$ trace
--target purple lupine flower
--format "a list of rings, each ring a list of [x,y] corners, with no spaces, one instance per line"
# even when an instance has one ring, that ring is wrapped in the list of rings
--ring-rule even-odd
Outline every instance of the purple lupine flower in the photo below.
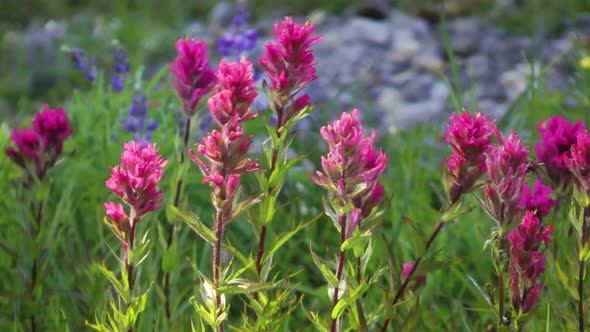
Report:
[[[121,46],[117,46],[114,50],[113,57],[113,74],[111,79],[112,87],[115,92],[121,92],[123,88],[126,75],[130,70],[130,65],[128,61],[127,53],[125,51]]]
[[[257,34],[255,30],[248,27],[248,21],[250,18],[250,14],[247,5],[241,5],[237,7],[236,14],[233,18],[229,29],[219,41],[218,48],[218,53],[225,58],[236,61],[243,57],[247,57],[249,51],[253,50],[256,46],[257,38]]]
[[[79,48],[72,48],[66,51],[70,56],[76,67],[79,71],[84,72],[86,78],[89,82],[93,82],[96,78],[97,73],[97,69],[95,63],[96,60],[95,57],[91,57],[87,58],[84,51]]]
[[[546,216],[552,208],[556,205],[556,201],[551,198],[552,191],[552,187],[548,185],[544,185],[539,179],[536,179],[534,183],[532,194],[529,186],[524,186],[521,198],[519,203],[519,207],[526,210],[534,211],[535,215],[539,218]]]
[[[521,210],[519,206],[521,194],[525,185],[528,168],[528,149],[522,143],[514,129],[507,138],[499,137],[501,141],[501,145],[491,147],[485,157],[485,164],[488,177],[483,186],[484,193],[484,197],[481,202],[484,209],[496,222],[500,226],[511,223]]]
[[[129,108],[129,117],[124,121],[123,125],[126,130],[134,134],[134,141],[140,142],[144,145],[152,141],[154,129],[157,129],[158,124],[155,119],[148,119],[148,108],[146,96],[137,91],[136,92],[133,98],[132,104]]]
[[[539,279],[545,268],[546,252],[550,241],[549,237],[553,230],[551,226],[544,225],[535,215],[534,211],[526,211],[521,223],[507,235],[508,239],[511,244],[510,253],[510,257],[512,262],[511,275],[512,301],[513,306],[516,311],[520,310],[524,313],[529,312],[533,307],[538,297],[543,284]]]
[[[548,174],[554,185],[559,186],[566,186],[571,182],[572,176],[568,169],[568,167],[565,163],[564,158],[569,152],[572,145],[576,143],[577,135],[587,130],[586,129],[584,123],[580,121],[570,123],[562,116],[555,115],[544,121],[539,122],[538,129],[541,139],[539,142],[535,143],[535,151],[538,160],[543,163]]]

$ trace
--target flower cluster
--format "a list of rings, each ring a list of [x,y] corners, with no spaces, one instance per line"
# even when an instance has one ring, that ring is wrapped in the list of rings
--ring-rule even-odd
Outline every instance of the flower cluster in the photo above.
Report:
[[[173,74],[173,84],[183,103],[182,110],[187,117],[194,116],[197,104],[203,96],[210,92],[215,83],[215,71],[210,67],[207,55],[207,46],[203,41],[197,42],[193,39],[179,39],[176,44],[176,48],[178,55],[174,62],[171,64],[170,69]]]
[[[115,92],[121,92],[123,88],[126,75],[130,70],[130,65],[128,61],[127,54],[121,46],[117,46],[114,50],[113,57],[113,75],[111,79],[112,87]]]
[[[79,71],[84,72],[86,78],[89,82],[93,82],[96,78],[98,71],[95,64],[96,60],[95,57],[86,57],[85,53],[82,49],[76,48],[73,48],[66,51],[70,56],[76,67]]]
[[[574,176],[579,187],[586,195],[590,195],[590,134],[586,131],[579,133],[575,142],[571,147],[570,154],[564,157],[564,161],[569,170]]]
[[[519,207],[520,200],[520,196],[526,183],[526,177],[528,170],[528,148],[524,147],[516,132],[512,131],[510,135],[506,138],[499,137],[501,144],[497,146],[492,145],[485,157],[485,166],[489,177],[484,184],[483,188],[484,192],[484,198],[482,201],[483,208],[497,223],[500,226],[511,223],[521,210]]]
[[[137,91],[136,92],[133,98],[132,104],[129,108],[129,117],[124,122],[124,128],[129,132],[134,133],[134,140],[144,144],[144,145],[152,141],[152,137],[153,131],[157,128],[158,124],[155,119],[148,120],[148,108],[146,96]]]
[[[448,173],[451,183],[449,193],[451,202],[455,202],[464,194],[470,191],[478,179],[482,176],[485,171],[485,155],[491,147],[492,135],[498,136],[498,132],[494,121],[488,121],[488,117],[476,111],[473,115],[465,111],[459,115],[452,114],[449,120],[448,130],[445,134],[445,141],[453,148],[453,154],[446,161],[448,168]]]
[[[271,107],[277,115],[277,128],[281,127],[290,119],[299,113],[310,104],[309,96],[305,95],[295,98],[296,94],[307,84],[316,79],[315,72],[315,58],[310,47],[321,39],[321,36],[312,37],[315,27],[309,21],[302,25],[295,23],[292,18],[288,17],[279,23],[275,23],[276,38],[274,43],[269,43],[265,46],[264,55],[259,61],[270,80],[270,85],[265,80],[264,87],[272,90],[267,92],[272,95]]]
[[[247,23],[250,17],[249,11],[246,5],[241,5],[237,7],[236,15],[233,18],[229,29],[220,40],[218,46],[218,53],[225,58],[237,61],[242,57],[247,56],[248,52],[252,50],[256,47],[257,35],[256,30],[249,28]]]
[[[158,149],[152,144],[143,145],[137,142],[124,143],[124,150],[121,156],[121,164],[111,168],[111,176],[106,182],[106,187],[122,199],[131,208],[129,216],[125,213],[123,205],[110,202],[105,203],[106,213],[110,220],[113,231],[125,244],[129,243],[134,235],[134,229],[137,224],[146,213],[157,210],[163,198],[163,192],[156,187],[163,174],[163,168],[169,163],[158,155]]]
[[[511,274],[512,302],[514,309],[523,313],[529,312],[533,307],[537,299],[542,288],[542,284],[539,280],[540,275],[544,272],[545,268],[546,253],[550,240],[549,236],[553,230],[551,226],[545,226],[535,215],[534,211],[526,211],[521,223],[512,231],[508,235],[508,239],[511,245],[510,251],[510,255],[512,263]]]
[[[571,174],[569,171],[564,159],[569,152],[573,144],[575,144],[578,135],[586,131],[584,124],[579,121],[572,124],[567,121],[564,117],[555,115],[546,121],[538,123],[538,130],[541,137],[541,140],[535,144],[535,151],[538,160],[543,163],[548,175],[556,186],[567,186],[571,181]]]
[[[519,204],[519,208],[525,210],[529,210],[534,212],[536,217],[541,218],[548,215],[551,208],[552,208],[556,205],[556,201],[551,198],[552,191],[552,187],[544,184],[537,178],[534,183],[532,194],[529,186],[524,186],[521,198]]]
[[[214,130],[202,140],[202,144],[197,144],[197,153],[189,151],[191,158],[199,167],[205,177],[204,182],[209,183],[214,187],[215,203],[217,208],[224,211],[225,217],[230,215],[232,207],[232,201],[237,193],[241,174],[260,171],[261,167],[257,163],[246,156],[252,141],[252,136],[244,137],[242,122],[252,119],[257,115],[250,110],[250,106],[257,94],[253,77],[252,63],[246,60],[234,63],[229,63],[222,60],[216,75],[218,82],[216,86],[216,93],[207,101],[212,116],[220,126],[220,130]]]
[[[32,130],[27,128],[18,129],[14,129],[11,135],[11,139],[16,147],[7,147],[6,152],[7,156],[14,162],[28,172],[33,168],[35,176],[42,179],[46,173],[56,162],[62,152],[64,141],[71,135],[72,131],[66,115],[62,108],[52,109],[47,106],[45,106],[42,112],[37,113],[32,121]]]
[[[321,128],[321,134],[328,144],[329,152],[327,156],[322,156],[321,161],[323,172],[317,171],[313,180],[318,185],[323,187],[334,194],[336,198],[334,205],[336,211],[349,207],[352,208],[347,221],[347,236],[349,236],[362,219],[366,217],[381,203],[384,194],[382,185],[378,183],[378,177],[386,169],[387,157],[381,150],[377,151],[373,146],[375,135],[373,131],[367,137],[358,116],[358,110],[354,109],[351,113],[342,113],[341,118],[332,124]]]

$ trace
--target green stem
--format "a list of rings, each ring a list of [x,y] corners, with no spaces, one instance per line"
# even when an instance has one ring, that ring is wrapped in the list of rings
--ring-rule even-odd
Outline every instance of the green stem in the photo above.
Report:
[[[338,297],[339,293],[339,289],[342,278],[342,274],[345,258],[345,253],[342,249],[342,245],[346,239],[346,215],[339,215],[339,223],[341,228],[340,233],[340,251],[337,269],[336,275],[338,282],[334,289],[332,303],[333,301],[333,308],[335,308],[339,300]],[[337,332],[337,318],[332,318],[331,327],[331,332]]]
[[[165,272],[164,277],[164,282],[163,289],[165,300],[165,313],[167,321],[169,321],[171,317],[170,294],[170,272]],[[185,124],[185,133],[183,143],[184,148],[180,152],[180,165],[183,165],[185,159],[184,152],[188,147],[188,143],[190,135],[190,130],[191,118],[187,116]],[[174,207],[178,208],[183,183],[182,178],[178,178],[174,200]],[[167,248],[169,249],[172,244],[174,240],[174,236],[176,228],[174,224],[170,223],[167,229],[168,236],[167,237]]]

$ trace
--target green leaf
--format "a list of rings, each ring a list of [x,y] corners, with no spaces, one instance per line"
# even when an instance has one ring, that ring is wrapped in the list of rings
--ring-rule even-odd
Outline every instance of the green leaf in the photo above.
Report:
[[[206,241],[210,243],[210,244],[214,244],[217,240],[215,235],[207,226],[203,224],[199,218],[193,215],[188,215],[181,212],[175,207],[173,205],[169,205],[169,207],[174,213],[182,218],[190,228]]]
[[[126,312],[127,324],[127,328],[131,328],[134,326],[137,319],[140,313],[144,311],[146,306],[148,293],[151,287],[139,297],[134,299],[128,308]]]
[[[568,218],[570,222],[576,231],[578,238],[582,236],[583,214],[582,210],[578,211],[577,207],[573,204],[570,208],[568,215],[569,218]]]
[[[128,250],[130,264],[137,266],[139,266],[145,259],[149,254],[149,247],[150,243],[149,239],[145,238],[144,239],[134,250]]]
[[[370,234],[361,234],[355,231],[355,235],[344,241],[341,246],[341,251],[345,251],[351,248],[360,249],[365,249],[369,240],[371,236]],[[360,257],[356,255],[355,253],[355,257]]]
[[[162,65],[162,69],[161,67],[156,73],[149,81],[146,85],[146,87],[144,91],[151,92],[154,88],[169,71],[169,67],[166,65]]]
[[[267,260],[274,255],[276,251],[280,248],[290,239],[302,229],[306,227],[317,220],[321,217],[322,213],[320,213],[308,221],[307,222],[303,222],[299,224],[294,228],[290,231],[279,235],[276,240],[273,244],[270,250],[268,250],[265,254],[263,261]]]
[[[85,326],[87,326],[97,331],[106,332],[111,332],[108,328],[104,326],[100,323],[96,324],[93,324],[87,321],[85,321]]]
[[[330,287],[334,287],[332,288],[338,287],[339,283],[337,278],[334,273],[330,271],[326,264],[324,264],[318,256],[317,256],[310,247],[310,251],[314,262],[328,283]]]
[[[304,159],[304,156],[299,156],[292,159],[284,165],[280,166],[277,166],[271,175],[268,182],[268,186],[271,188],[278,188],[282,187],[286,173],[291,168],[297,163],[303,159]]]
[[[177,245],[177,242],[175,238],[174,240],[167,250],[163,257],[162,264],[162,268],[163,272],[170,272],[174,270],[178,267],[180,259],[176,249]]]
[[[441,218],[442,221],[447,222],[451,221],[464,215],[469,212],[470,212],[471,209],[462,209],[462,203],[463,202],[459,201],[454,204],[448,209],[444,212]]]
[[[417,223],[412,219],[408,217],[404,217],[403,220],[411,226],[414,232],[414,243],[417,256],[422,256],[425,254],[426,236],[420,224]]]
[[[49,185],[43,181],[39,181],[37,182],[36,191],[36,200],[40,202],[42,202],[46,200],[49,196]]]
[[[352,304],[364,294],[368,288],[368,285],[363,281],[359,286],[352,290],[348,292],[346,292],[344,297],[340,298],[338,302],[332,311],[331,316],[332,319],[336,319],[340,317],[343,313],[346,308]]]
[[[236,205],[233,212],[230,217],[229,220],[233,220],[239,215],[243,212],[249,209],[253,206],[260,202],[260,197],[256,197],[258,198],[250,198],[243,201]]]
[[[130,303],[130,297],[129,287],[125,287],[116,277],[114,273],[108,269],[105,265],[100,265],[99,268],[103,274],[104,274],[114,287],[117,292],[122,298],[125,303]],[[122,275],[127,273],[126,272],[125,268],[121,268]]]
[[[247,294],[271,289],[276,285],[273,283],[265,283],[253,282],[247,279],[237,278],[232,280],[228,281],[223,285],[218,288],[218,292],[222,294]]]
[[[572,285],[570,280],[568,276],[562,269],[558,261],[554,259],[554,263],[557,274],[561,282],[568,290],[571,296],[577,301],[579,300],[578,292],[576,288]]]
[[[584,262],[588,260],[590,257],[590,242],[587,241],[581,249],[579,253],[579,260]]]
[[[440,261],[424,262],[420,263],[417,269],[414,274],[414,277],[430,273],[437,270],[444,268],[450,267],[452,265],[460,264],[464,259],[453,259],[451,260],[444,260]]]
[[[329,330],[321,321],[319,317],[316,313],[312,312],[308,312],[304,309],[308,318],[312,323],[318,331],[323,332],[328,332]]]

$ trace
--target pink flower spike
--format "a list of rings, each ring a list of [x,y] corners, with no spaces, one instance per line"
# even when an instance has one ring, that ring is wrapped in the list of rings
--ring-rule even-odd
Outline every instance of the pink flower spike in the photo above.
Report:
[[[274,91],[285,93],[291,92],[296,90],[316,79],[314,66],[315,60],[313,53],[310,47],[321,39],[321,36],[311,37],[315,30],[315,26],[308,21],[303,25],[295,23],[291,17],[287,17],[283,21],[275,23],[275,33],[276,31],[275,43],[268,43],[265,47],[264,56],[260,60],[261,65],[269,77],[272,84],[271,87]]]
[[[452,114],[449,120],[448,130],[445,134],[445,140],[453,149],[457,153],[462,155],[468,167],[475,166],[483,167],[484,159],[484,155],[490,147],[492,139],[492,135],[497,135],[497,130],[495,126],[495,121],[488,121],[488,117],[476,111],[473,116],[465,110],[460,116]]]
[[[135,210],[136,218],[140,218],[147,212],[156,210],[160,207],[158,205],[163,199],[162,191],[156,189],[157,184],[162,177],[163,171],[163,167],[167,165],[167,161],[162,159],[158,154],[158,149],[151,143],[144,147],[140,142],[124,143],[124,150],[121,156],[121,165],[111,168],[112,174],[110,178],[106,181],[106,186],[117,195],[131,206]]]
[[[578,134],[576,143],[571,146],[571,150],[569,155],[564,156],[564,162],[574,176],[579,186],[588,194],[590,194],[590,134],[585,131]]]
[[[545,216],[549,214],[550,209],[556,205],[556,201],[551,198],[552,191],[552,187],[544,184],[537,178],[534,183],[533,191],[532,195],[528,186],[524,186],[520,202],[519,207],[525,210],[530,210],[535,211],[536,215],[540,218]]]
[[[181,39],[176,42],[176,48],[178,55],[175,60],[169,67],[174,76],[172,83],[183,102],[183,107],[182,109],[186,116],[190,116],[194,115],[198,103],[202,97],[211,91],[215,82],[215,77],[213,69],[209,66],[209,62],[207,54],[207,46],[203,41],[197,42],[190,37],[189,39]]]
[[[44,149],[56,158],[61,154],[63,143],[72,133],[72,129],[69,124],[66,114],[62,108],[59,108],[52,110],[46,104],[42,112],[36,114],[32,122],[33,131],[36,132],[43,141]],[[53,150],[50,153],[49,150]]]
[[[569,153],[571,146],[575,144],[578,135],[586,131],[584,123],[580,121],[570,123],[562,116],[557,115],[539,123],[537,127],[541,138],[539,142],[535,143],[535,151],[538,160],[543,163],[549,176],[555,185],[567,184],[572,178],[564,159]]]

